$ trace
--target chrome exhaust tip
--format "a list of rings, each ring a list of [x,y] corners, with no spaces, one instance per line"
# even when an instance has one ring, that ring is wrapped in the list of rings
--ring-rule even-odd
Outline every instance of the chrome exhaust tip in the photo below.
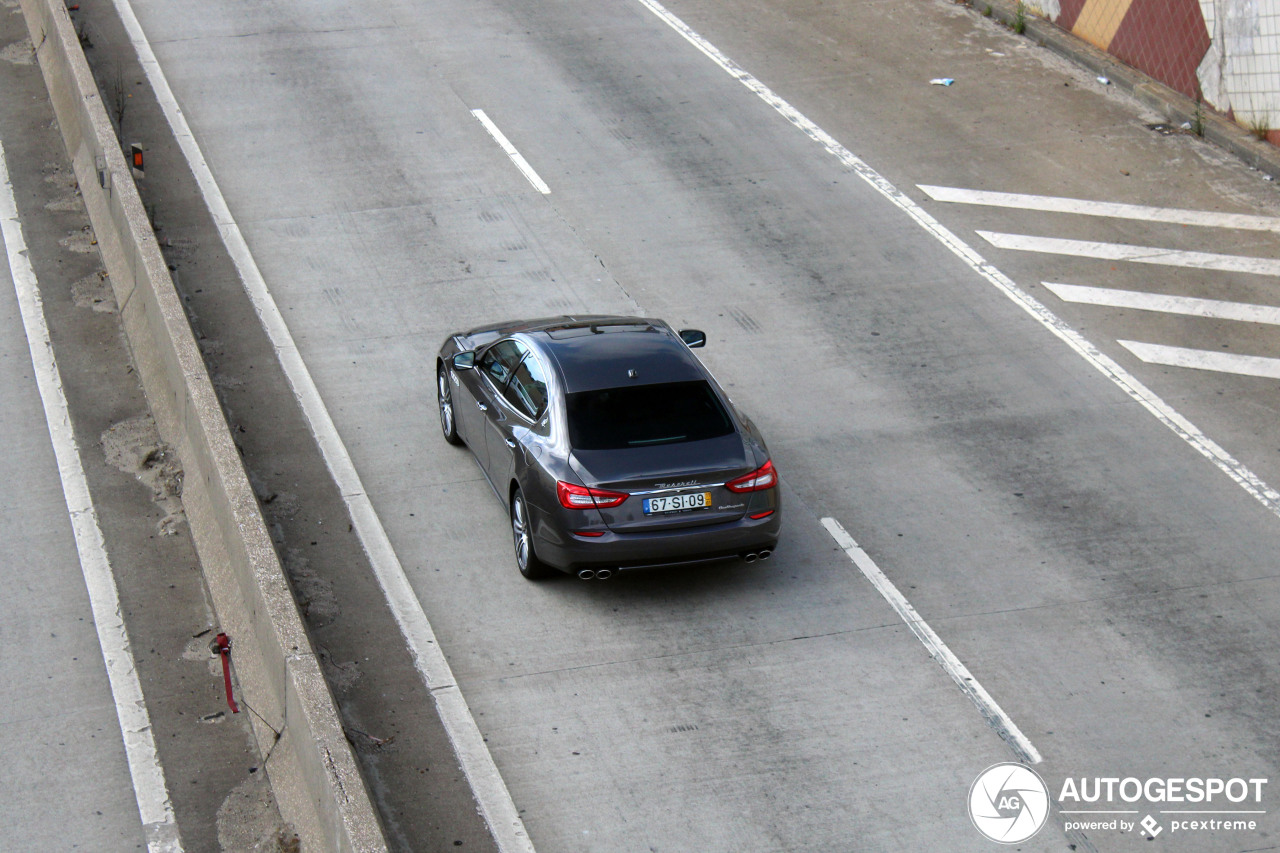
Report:
[[[583,569],[578,572],[578,578],[582,580],[590,580],[596,577],[596,572],[590,569]]]
[[[762,561],[769,559],[772,553],[771,549],[762,549],[758,554],[758,559]]]
[[[758,559],[758,555],[754,552],[750,552],[743,556],[743,560],[747,563],[754,563]]]
[[[606,580],[612,577],[614,573],[611,569],[604,568],[596,571],[595,576],[596,580]]]

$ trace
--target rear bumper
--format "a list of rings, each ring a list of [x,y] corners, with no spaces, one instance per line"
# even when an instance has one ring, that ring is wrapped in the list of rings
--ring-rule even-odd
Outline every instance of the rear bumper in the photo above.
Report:
[[[708,526],[656,532],[619,534],[609,531],[600,536],[589,538],[566,534],[556,542],[539,536],[534,544],[542,562],[573,574],[584,568],[625,570],[694,564],[741,556],[775,548],[781,528],[781,512],[778,508],[766,518],[755,520],[745,517],[734,521]]]

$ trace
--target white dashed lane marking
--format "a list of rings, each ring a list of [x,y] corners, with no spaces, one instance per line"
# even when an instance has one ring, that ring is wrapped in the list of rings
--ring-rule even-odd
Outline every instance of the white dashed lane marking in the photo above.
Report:
[[[975,705],[983,717],[1008,745],[1022,762],[1034,764],[1043,761],[1040,753],[966,667],[924,620],[896,587],[837,520],[827,517],[820,521],[841,548],[923,644],[931,655]]]
[[[528,162],[482,109],[472,109],[472,114],[483,126],[509,157],[513,163],[532,185],[542,194],[550,194],[551,190]]]

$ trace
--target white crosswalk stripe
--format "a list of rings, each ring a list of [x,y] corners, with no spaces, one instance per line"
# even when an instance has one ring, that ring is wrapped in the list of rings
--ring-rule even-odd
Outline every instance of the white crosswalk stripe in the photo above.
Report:
[[[1247,256],[1230,255],[1111,243],[1073,240],[985,231],[976,232],[997,248],[1013,250],[1065,255],[1100,259],[1276,276],[1280,276],[1280,260]]]
[[[1280,379],[1280,359],[1160,345],[1119,339],[1119,343],[1143,361],[1147,363],[1275,379]]]
[[[1173,208],[920,184],[916,185],[933,200],[941,202],[1189,226],[1280,233],[1280,217]],[[1279,259],[978,230],[978,234],[995,248],[1095,259],[1280,277]],[[1267,325],[1280,325],[1280,306],[1234,302],[1197,297],[1087,286],[1045,281],[1042,285],[1064,302]],[[1266,378],[1280,378],[1280,359],[1119,339],[1118,343],[1146,363]]]
[[[1280,325],[1280,307],[1189,297],[1048,282],[1041,283],[1065,302],[1112,307],[1129,308],[1156,312],[1275,325]]]
[[[922,185],[917,187],[937,201],[1042,211],[1127,219],[1195,226],[1229,228],[1243,230],[1269,231],[1280,233],[1280,218],[1274,217],[1146,206],[1120,203],[1092,201],[1068,198]]]

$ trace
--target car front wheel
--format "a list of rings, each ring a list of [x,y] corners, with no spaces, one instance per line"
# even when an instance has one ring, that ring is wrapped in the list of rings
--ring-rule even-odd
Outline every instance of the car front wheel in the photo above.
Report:
[[[457,431],[455,415],[448,372],[447,368],[442,364],[438,367],[437,378],[438,404],[441,427],[445,440],[451,444],[460,445],[464,443]]]

